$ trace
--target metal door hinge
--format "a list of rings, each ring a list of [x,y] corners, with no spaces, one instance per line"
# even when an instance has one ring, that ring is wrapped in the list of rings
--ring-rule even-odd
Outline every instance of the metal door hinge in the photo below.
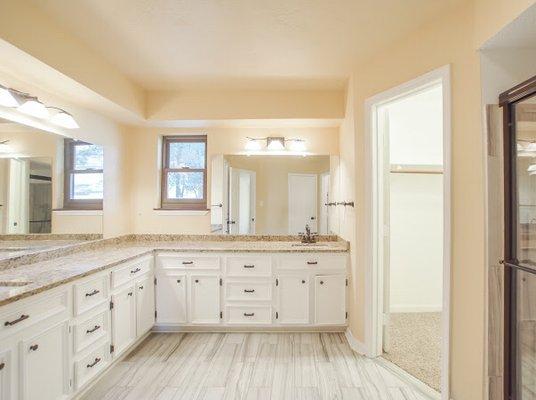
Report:
[[[114,307],[113,301],[110,301],[109,308],[111,311]]]
[[[348,280],[346,277],[345,282],[345,286],[348,286]]]
[[[110,345],[110,353],[113,353],[115,349],[115,346],[114,345]]]
[[[72,387],[72,379],[69,379],[69,387]]]
[[[221,278],[220,277],[219,282],[220,286],[224,285],[223,284],[223,279]]]
[[[276,319],[278,319],[278,312],[276,310]]]
[[[156,319],[157,316],[157,311],[155,309],[154,315]]]
[[[348,312],[345,312],[345,319],[348,319]]]
[[[157,285],[157,279],[155,276],[154,281],[154,285]]]
[[[276,277],[276,286],[278,286],[279,282],[279,281]]]
[[[223,313],[224,312],[220,311],[220,319],[224,318],[223,317]]]

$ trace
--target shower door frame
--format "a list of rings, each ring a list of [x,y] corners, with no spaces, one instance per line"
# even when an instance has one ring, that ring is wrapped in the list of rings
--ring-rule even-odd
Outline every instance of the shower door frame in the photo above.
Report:
[[[517,274],[518,270],[536,274],[536,266],[522,265],[517,258],[517,170],[516,166],[517,156],[515,104],[536,94],[536,75],[528,80],[499,95],[499,104],[503,109],[504,196],[504,221],[505,225],[504,250],[504,372],[504,400],[522,400],[518,392],[517,349]]]

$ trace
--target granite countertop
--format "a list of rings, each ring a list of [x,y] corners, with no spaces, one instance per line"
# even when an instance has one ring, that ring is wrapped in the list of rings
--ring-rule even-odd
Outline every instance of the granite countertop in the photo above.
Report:
[[[85,240],[65,239],[44,239],[40,240],[36,239],[28,240],[23,239],[15,240],[3,240],[0,235],[0,260],[10,259],[19,256],[32,254],[46,250],[54,250],[59,249],[76,244],[83,243]]]
[[[309,252],[328,253],[343,253],[348,251],[348,243],[344,241],[322,241],[312,245],[304,245],[297,241],[285,241],[271,240],[267,241],[213,240],[190,241],[152,240],[137,240],[130,237],[125,239],[113,239],[88,243],[86,247],[74,246],[72,251],[61,255],[61,249],[57,257],[10,267],[0,270],[0,306],[4,305],[112,267],[124,262],[158,251],[183,252],[274,252],[297,253]]]

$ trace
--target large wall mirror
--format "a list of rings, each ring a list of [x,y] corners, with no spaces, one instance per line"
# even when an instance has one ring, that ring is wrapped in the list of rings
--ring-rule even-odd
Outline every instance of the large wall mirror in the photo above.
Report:
[[[314,234],[332,234],[330,227],[331,177],[337,158],[328,156],[317,156],[235,155],[217,155],[212,158],[211,213],[212,232],[218,234],[231,234],[250,235],[254,234],[275,235],[290,235],[303,234],[307,225]]]
[[[103,167],[104,159],[103,150],[101,146],[72,139],[6,120],[0,119],[0,235],[56,234],[102,234]]]

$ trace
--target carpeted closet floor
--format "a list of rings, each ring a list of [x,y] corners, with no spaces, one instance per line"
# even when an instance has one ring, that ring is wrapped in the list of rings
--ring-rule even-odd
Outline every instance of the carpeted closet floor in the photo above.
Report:
[[[410,374],[439,392],[440,386],[440,367],[441,345],[441,313],[437,312],[427,312],[425,313],[390,313],[390,345],[389,352],[384,354],[384,358],[390,361],[403,369]]]

